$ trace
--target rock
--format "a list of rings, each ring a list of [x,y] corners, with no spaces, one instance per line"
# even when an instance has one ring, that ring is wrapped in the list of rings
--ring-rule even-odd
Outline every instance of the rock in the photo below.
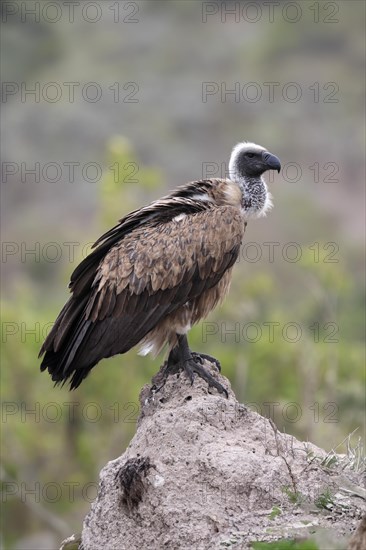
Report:
[[[161,390],[151,394],[151,386],[145,386],[140,394],[141,411],[136,434],[123,455],[107,464],[100,473],[100,483],[97,497],[84,521],[82,536],[82,550],[186,549],[251,548],[251,541],[271,541],[286,537],[305,537],[319,529],[336,531],[336,538],[349,535],[354,529],[365,508],[363,499],[349,496],[346,505],[339,503],[335,495],[341,491],[339,479],[348,479],[357,484],[356,474],[335,472],[338,483],[333,482],[333,475],[320,464],[327,453],[314,445],[300,442],[293,437],[279,432],[272,421],[238,403],[227,379],[215,372],[217,378],[229,391],[228,400],[211,388],[201,379],[196,379],[192,386],[184,374],[171,375]],[[352,520],[348,513],[352,510],[355,514]]]
[[[348,549],[349,550],[365,550],[366,548],[366,515],[365,515],[360,522],[355,532],[349,542]]]

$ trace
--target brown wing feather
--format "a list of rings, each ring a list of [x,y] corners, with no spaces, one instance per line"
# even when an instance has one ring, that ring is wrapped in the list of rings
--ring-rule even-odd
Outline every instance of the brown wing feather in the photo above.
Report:
[[[127,289],[129,298],[137,304],[136,296],[145,291],[153,296],[156,292],[174,288],[191,280],[195,271],[198,270],[198,279],[203,280],[227,268],[228,258],[224,256],[241,242],[244,230],[242,219],[237,210],[232,207],[221,207],[158,226],[137,229],[110,250],[99,267],[91,298],[97,302],[93,320],[104,318],[105,304],[107,294],[111,293],[117,296]],[[206,223],[206,231],[202,232],[202,222]],[[114,309],[109,314],[114,316]]]
[[[78,345],[71,348],[63,360],[53,367],[52,375],[55,381],[64,380],[72,376],[71,387],[76,387],[94,365],[103,358],[127,351],[143,339],[163,319],[188,301],[193,300],[205,290],[217,284],[225,272],[236,260],[244,230],[243,220],[237,209],[229,206],[217,207],[163,223],[138,227],[111,248],[100,263],[89,292],[89,297],[82,316],[74,328]],[[42,364],[42,368],[48,368],[52,358],[52,341],[43,347],[51,354]],[[80,277],[88,279],[88,272],[80,271]]]
[[[117,334],[111,334],[108,338],[113,354],[125,352],[140,341],[164,316],[197,297],[206,289],[217,283],[225,272],[236,260],[244,229],[241,217],[237,210],[232,207],[222,207],[157,226],[137,229],[124,239],[108,253],[100,266],[96,284],[90,299],[94,304],[89,318],[97,325],[109,317],[120,320]],[[202,222],[206,222],[206,232],[201,232]],[[99,353],[103,353],[103,342]],[[147,320],[146,313],[151,313]],[[121,305],[120,295],[124,301]]]

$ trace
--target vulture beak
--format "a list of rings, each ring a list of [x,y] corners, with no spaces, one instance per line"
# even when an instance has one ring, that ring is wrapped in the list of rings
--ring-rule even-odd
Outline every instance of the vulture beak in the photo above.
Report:
[[[272,154],[266,151],[265,150],[262,154],[262,158],[265,163],[268,167],[268,169],[277,170],[278,174],[280,172],[281,168],[281,164],[279,158]]]

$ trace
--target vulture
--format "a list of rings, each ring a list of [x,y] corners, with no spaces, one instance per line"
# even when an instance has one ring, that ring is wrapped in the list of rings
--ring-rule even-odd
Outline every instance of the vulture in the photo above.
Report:
[[[238,257],[248,219],[262,217],[271,206],[271,197],[263,177],[267,170],[281,170],[280,159],[261,146],[244,141],[233,148],[229,163],[229,178],[196,180],[179,187],[168,195],[128,214],[94,243],[93,250],[73,271],[69,285],[71,296],[61,311],[40,350],[39,357],[43,357],[40,370],[47,370],[56,384],[70,382],[70,389],[77,388],[90,371],[101,359],[124,353],[139,344],[142,356],[150,352],[155,356],[167,346],[166,375],[183,370],[193,383],[195,375],[202,377],[208,384],[227,396],[226,390],[203,366],[203,359],[210,356],[190,351],[186,334],[193,325],[205,317],[225,296],[229,289],[233,267]]]

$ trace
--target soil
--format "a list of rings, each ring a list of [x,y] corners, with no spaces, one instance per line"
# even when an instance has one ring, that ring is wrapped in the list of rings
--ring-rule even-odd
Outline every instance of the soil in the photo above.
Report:
[[[196,379],[193,386],[184,374],[172,375],[158,392],[153,392],[148,384],[140,393],[141,411],[137,431],[126,451],[118,458],[109,462],[101,471],[98,495],[83,523],[82,550],[135,550],[188,549],[201,550],[230,548],[249,549],[255,541],[273,541],[286,538],[291,540],[314,539],[319,549],[344,549],[366,510],[366,493],[360,482],[360,473],[339,464],[336,459],[328,465],[325,451],[309,443],[301,442],[289,435],[280,433],[272,421],[238,403],[228,381],[209,363],[204,364],[228,390],[229,398],[208,387],[204,380]],[[159,382],[161,371],[152,382]]]

